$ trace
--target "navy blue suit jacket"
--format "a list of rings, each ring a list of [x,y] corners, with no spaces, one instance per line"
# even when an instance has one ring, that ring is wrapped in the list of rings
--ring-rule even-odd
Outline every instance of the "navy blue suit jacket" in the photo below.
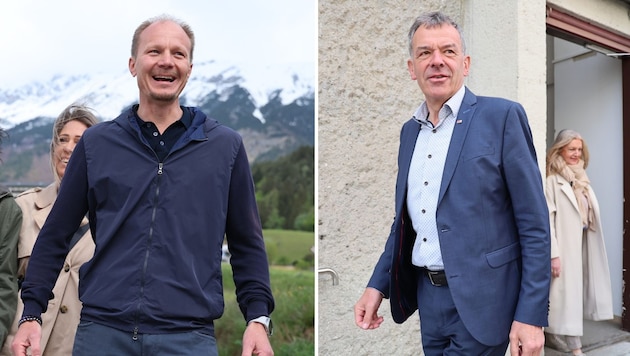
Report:
[[[476,96],[467,89],[457,117],[445,164],[436,214],[440,245],[446,274],[455,305],[462,320],[472,335],[483,344],[496,345],[507,340],[513,320],[539,326],[547,326],[550,273],[550,239],[548,211],[530,129],[524,109],[520,104],[505,99]],[[417,278],[411,263],[411,256],[415,235],[406,207],[407,180],[411,159],[421,124],[411,118],[402,128],[399,151],[395,206],[396,214],[385,249],[376,266],[368,285],[381,291],[390,301],[393,320],[398,323],[405,321],[417,308]]]

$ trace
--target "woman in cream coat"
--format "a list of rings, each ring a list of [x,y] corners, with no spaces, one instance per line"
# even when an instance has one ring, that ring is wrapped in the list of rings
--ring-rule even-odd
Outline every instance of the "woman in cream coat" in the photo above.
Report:
[[[582,355],[580,338],[583,334],[583,319],[594,320],[605,320],[613,318],[611,284],[598,203],[585,171],[589,161],[588,149],[579,133],[572,130],[562,130],[558,134],[547,156],[546,196],[550,214],[551,236],[552,278],[550,296],[549,326],[546,330],[548,343],[553,347],[566,351],[571,350],[574,355]]]
[[[50,211],[57,196],[59,186],[64,175],[67,164],[73,149],[87,128],[97,123],[96,117],[88,108],[78,105],[71,105],[62,112],[53,125],[53,135],[50,152],[51,164],[56,181],[45,188],[29,189],[15,199],[22,210],[23,218],[18,245],[18,277],[23,278],[26,272],[29,258],[38,235]],[[42,329],[41,350],[43,356],[71,355],[74,341],[74,336],[79,322],[82,305],[78,297],[79,268],[93,256],[94,244],[87,225],[88,221],[84,218],[79,229],[73,246],[68,254],[53,290],[54,298],[49,301],[47,310],[42,316]],[[18,308],[11,332],[5,343],[0,356],[11,356],[11,343],[17,330],[19,320],[22,314],[23,304],[18,299]]]

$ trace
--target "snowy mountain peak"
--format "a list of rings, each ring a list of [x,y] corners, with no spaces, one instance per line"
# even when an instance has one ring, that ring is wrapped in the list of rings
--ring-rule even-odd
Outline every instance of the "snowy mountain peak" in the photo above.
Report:
[[[43,82],[36,82],[16,88],[0,89],[0,126],[7,129],[26,121],[40,117],[55,118],[69,104],[76,102],[88,105],[104,120],[114,119],[124,108],[137,102],[138,90],[135,78],[126,71],[118,73],[103,73],[68,76],[53,76],[50,80]],[[284,64],[270,65],[253,63],[239,64],[229,64],[212,61],[194,62],[191,76],[180,98],[182,105],[199,106],[209,93],[216,93],[219,100],[226,100],[237,86],[248,91],[256,108],[253,115],[264,124],[265,118],[260,109],[271,100],[281,99],[282,104],[287,105],[303,97],[314,98],[315,68],[314,64]]]

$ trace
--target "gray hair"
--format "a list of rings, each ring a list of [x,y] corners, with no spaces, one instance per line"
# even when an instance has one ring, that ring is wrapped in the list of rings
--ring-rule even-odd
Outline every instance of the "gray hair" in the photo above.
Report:
[[[425,27],[431,29],[431,28],[440,27],[444,25],[449,25],[454,27],[458,31],[460,38],[462,47],[462,51],[465,55],[466,51],[466,47],[463,34],[459,25],[448,16],[439,11],[437,12],[432,12],[423,14],[416,18],[410,29],[408,35],[408,39],[409,53],[413,58],[413,45],[412,41],[415,33],[419,27]]]

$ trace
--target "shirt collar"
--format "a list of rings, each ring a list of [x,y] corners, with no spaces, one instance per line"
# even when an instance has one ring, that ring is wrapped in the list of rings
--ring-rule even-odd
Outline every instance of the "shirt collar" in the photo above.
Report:
[[[457,117],[457,116],[465,95],[465,87],[463,84],[458,91],[448,100],[446,102],[442,107],[449,107],[453,117]],[[429,114],[428,107],[425,100],[415,112],[412,118],[416,121],[422,124],[427,123],[427,119]]]
[[[179,121],[187,129],[191,126],[193,120],[193,116],[191,111],[189,107],[180,106],[183,112],[182,116]],[[143,119],[138,116],[137,111],[140,105],[136,104],[132,106],[132,107],[136,120],[140,126],[145,122]]]

